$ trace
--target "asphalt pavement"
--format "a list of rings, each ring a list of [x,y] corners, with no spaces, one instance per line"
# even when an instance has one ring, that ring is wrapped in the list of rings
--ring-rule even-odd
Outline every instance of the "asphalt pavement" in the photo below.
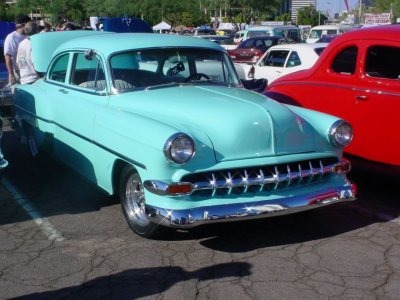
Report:
[[[190,231],[168,231],[161,237],[155,240],[144,239],[134,234],[125,222],[118,199],[107,195],[63,165],[51,161],[44,165],[35,164],[29,159],[26,145],[20,143],[11,127],[7,125],[2,147],[11,165],[0,182],[0,299],[242,299],[400,299],[400,200],[397,182],[382,174],[374,177],[367,173],[354,171],[351,178],[358,183],[359,195],[355,202],[338,204],[298,214],[246,222],[209,225],[196,228]]]

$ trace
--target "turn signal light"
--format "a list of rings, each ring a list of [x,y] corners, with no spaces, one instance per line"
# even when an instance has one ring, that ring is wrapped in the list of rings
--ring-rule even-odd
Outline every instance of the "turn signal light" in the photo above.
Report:
[[[334,172],[337,173],[346,173],[350,172],[351,168],[351,163],[346,159],[342,159],[341,161],[334,166]]]
[[[173,185],[169,185],[167,189],[167,194],[172,195],[181,195],[190,194],[192,191],[192,185],[190,184],[179,184]]]

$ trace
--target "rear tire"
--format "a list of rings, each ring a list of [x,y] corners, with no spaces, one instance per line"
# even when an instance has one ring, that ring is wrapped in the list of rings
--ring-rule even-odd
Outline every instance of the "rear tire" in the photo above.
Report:
[[[125,217],[129,225],[134,232],[140,236],[148,238],[154,236],[159,230],[158,224],[151,222],[149,218],[149,214],[146,210],[145,203],[144,188],[139,175],[132,167],[128,166],[123,169],[121,176],[119,187],[119,193],[122,209]]]

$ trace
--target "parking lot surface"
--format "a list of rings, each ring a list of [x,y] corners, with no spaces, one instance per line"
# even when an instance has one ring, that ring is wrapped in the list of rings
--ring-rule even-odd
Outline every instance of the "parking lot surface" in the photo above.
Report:
[[[351,177],[359,186],[358,200],[298,214],[248,222],[208,225],[188,231],[169,231],[156,240],[143,239],[132,232],[125,221],[118,200],[108,196],[64,166],[52,161],[41,165],[33,163],[28,156],[25,145],[19,143],[14,131],[8,126],[3,138],[3,150],[11,164],[0,182],[0,299],[35,299],[247,299],[400,299],[400,203],[395,181],[386,175],[372,176],[368,173],[355,171]]]

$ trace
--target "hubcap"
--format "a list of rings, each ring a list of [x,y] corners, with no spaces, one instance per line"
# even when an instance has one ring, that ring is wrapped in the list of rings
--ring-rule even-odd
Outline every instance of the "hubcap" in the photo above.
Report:
[[[148,217],[145,210],[145,200],[143,188],[142,184],[138,175],[136,174],[132,174],[127,181],[125,193],[125,204],[126,212],[129,218],[135,223],[141,226],[145,226],[149,224]]]

